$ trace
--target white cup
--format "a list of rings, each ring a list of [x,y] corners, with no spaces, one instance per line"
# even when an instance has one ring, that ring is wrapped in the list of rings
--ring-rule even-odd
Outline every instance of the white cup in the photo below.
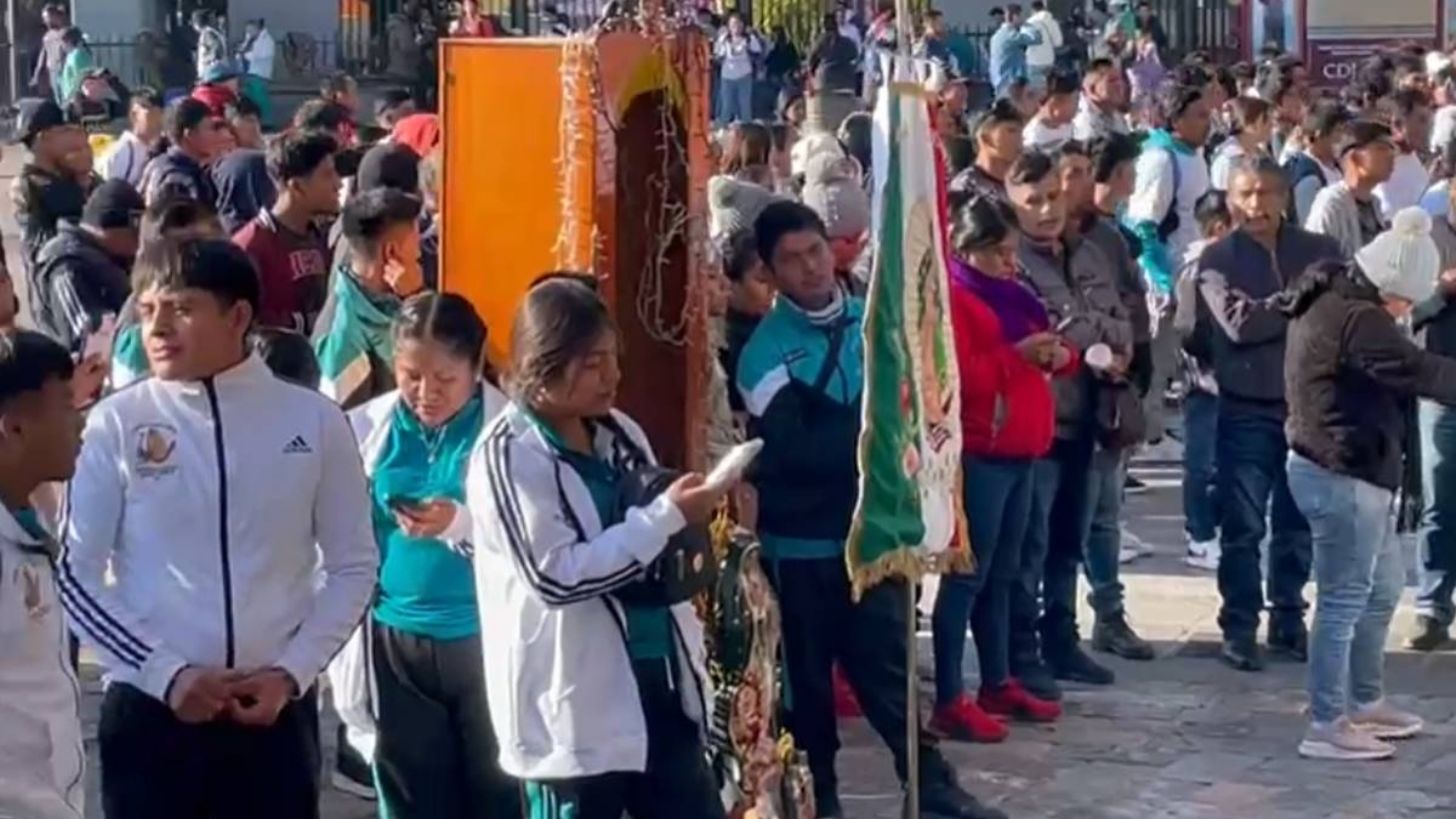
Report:
[[[1104,370],[1113,365],[1114,357],[1111,349],[1106,343],[1097,343],[1087,348],[1084,354],[1084,360],[1087,366],[1095,370]]]

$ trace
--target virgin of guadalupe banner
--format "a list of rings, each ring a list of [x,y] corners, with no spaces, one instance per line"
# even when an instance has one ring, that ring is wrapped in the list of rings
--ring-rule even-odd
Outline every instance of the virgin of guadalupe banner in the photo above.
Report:
[[[962,504],[958,375],[952,334],[942,211],[943,172],[931,123],[928,95],[917,80],[910,59],[885,55],[887,82],[881,86],[874,118],[874,265],[867,295],[864,324],[865,380],[861,439],[859,443],[860,488],[846,550],[855,596],[889,576],[918,577],[922,572],[970,568],[970,550]]]

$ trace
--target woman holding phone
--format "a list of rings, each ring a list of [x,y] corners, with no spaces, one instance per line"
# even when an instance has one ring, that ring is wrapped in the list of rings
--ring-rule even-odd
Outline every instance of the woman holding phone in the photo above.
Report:
[[[610,817],[722,819],[724,810],[703,754],[707,695],[702,630],[691,603],[669,606],[624,603],[620,597],[686,525],[705,523],[731,486],[704,486],[702,475],[684,474],[651,501],[618,500],[626,475],[654,463],[651,447],[637,423],[613,407],[620,378],[618,337],[604,304],[587,284],[561,277],[544,280],[528,292],[515,317],[512,334],[511,403],[488,428],[470,463],[467,497],[475,522],[477,600],[493,637],[485,644],[485,668],[492,718],[500,737],[502,768],[524,781],[529,814],[534,819]]]
[[[505,396],[481,377],[487,328],[468,302],[456,294],[423,293],[405,301],[391,328],[394,349],[393,374],[398,387],[349,413],[369,478],[374,529],[381,552],[379,584],[368,623],[377,725],[374,766],[382,815],[397,818],[519,817],[519,785],[499,770],[497,746],[487,707],[481,656],[481,623],[471,571],[471,517],[464,503],[467,462],[491,419],[506,405]]]
[[[1050,723],[1061,715],[1060,705],[1030,693],[1010,672],[1010,623],[1022,573],[1022,550],[1032,514],[1032,464],[1050,449],[1056,416],[1048,378],[1077,368],[1077,352],[1050,327],[1050,320],[1037,295],[1018,280],[1017,252],[1020,238],[1015,215],[1003,202],[984,196],[966,199],[962,194],[950,221],[951,315],[960,374],[965,506],[977,560],[975,572],[943,575],[932,622],[937,702],[929,728],[946,738],[975,742],[1000,742],[1008,733],[1003,717]],[[974,701],[965,691],[962,673],[967,621],[971,623],[979,659],[980,693]]]

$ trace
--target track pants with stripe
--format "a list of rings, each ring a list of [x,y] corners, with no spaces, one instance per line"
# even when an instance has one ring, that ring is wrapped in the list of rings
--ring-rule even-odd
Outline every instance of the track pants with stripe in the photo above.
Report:
[[[381,815],[387,819],[518,819],[521,815],[520,785],[500,770],[498,746],[487,705],[479,635],[453,640],[440,640],[404,631],[374,621],[372,658],[377,692],[378,728],[374,760]]]
[[[678,691],[673,687],[665,662],[638,661],[634,662],[648,734],[648,757],[645,772],[617,772],[577,779],[526,782],[527,819],[620,819],[625,815],[634,819],[724,819],[725,813],[716,781],[708,766],[699,727],[683,713]]]
[[[102,802],[106,819],[317,819],[319,815],[320,752],[316,696],[313,690],[284,706],[274,724],[266,728],[239,725],[222,719],[198,725],[180,722],[167,705],[126,683],[110,684],[103,698],[98,735],[100,749]]]

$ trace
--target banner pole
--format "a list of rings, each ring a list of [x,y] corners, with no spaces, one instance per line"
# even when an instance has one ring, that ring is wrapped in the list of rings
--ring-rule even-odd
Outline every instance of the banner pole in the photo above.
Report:
[[[906,573],[906,716],[906,786],[905,819],[920,819],[919,709],[916,586],[919,581],[919,571]],[[897,79],[903,61],[908,63],[912,52],[911,42],[914,36],[914,27],[909,0],[895,0],[896,26],[896,55],[891,61],[891,69],[886,72],[883,93],[890,94],[889,85]]]
[[[920,819],[919,744],[919,704],[917,630],[917,610],[915,590],[918,580],[914,577],[907,577],[906,607],[907,611],[906,688],[906,763],[907,772],[905,813],[907,819]]]

